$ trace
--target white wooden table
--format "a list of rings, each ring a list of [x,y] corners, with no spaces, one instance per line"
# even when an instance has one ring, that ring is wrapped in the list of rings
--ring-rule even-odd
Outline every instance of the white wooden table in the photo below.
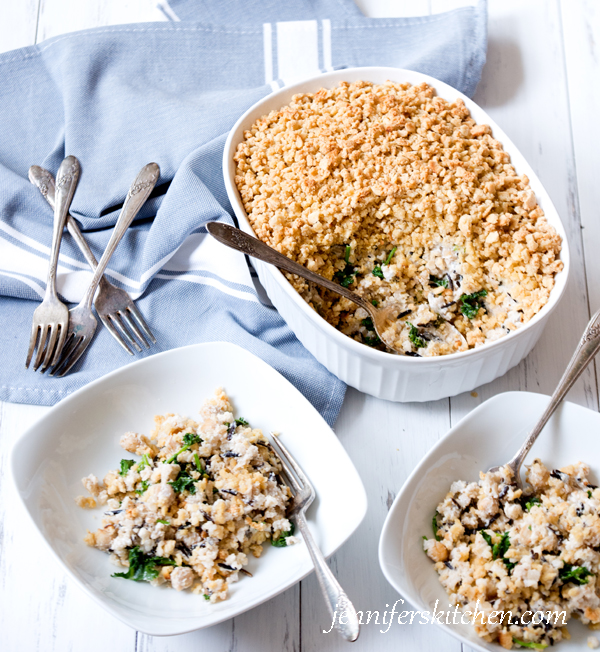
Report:
[[[490,113],[521,150],[547,188],[566,227],[572,253],[572,274],[569,290],[530,357],[504,377],[469,394],[425,404],[394,404],[349,390],[335,430],[359,470],[367,491],[370,511],[356,534],[331,560],[331,566],[358,609],[384,612],[398,597],[384,579],[378,566],[377,549],[380,530],[395,494],[417,462],[447,429],[485,399],[506,390],[527,390],[551,394],[591,313],[600,307],[600,215],[600,138],[598,128],[600,109],[600,3],[595,0],[490,0],[488,60],[474,100]],[[321,633],[330,626],[316,580],[312,576],[275,599],[231,621],[181,637],[155,638],[137,633],[102,611],[65,576],[17,507],[8,478],[7,460],[14,441],[29,424],[43,415],[49,408],[0,403],[0,649],[4,652],[56,651],[121,652],[255,651],[292,652],[330,651],[347,648],[334,634]],[[151,0],[0,0],[0,51],[30,45],[65,32],[104,25],[164,19]],[[462,645],[436,627],[394,624],[389,628],[371,623],[364,626],[354,650],[460,651]],[[453,8],[467,2],[451,0],[358,0],[359,7],[372,16],[425,14]],[[570,400],[598,410],[598,385],[595,369],[591,366],[569,395]]]

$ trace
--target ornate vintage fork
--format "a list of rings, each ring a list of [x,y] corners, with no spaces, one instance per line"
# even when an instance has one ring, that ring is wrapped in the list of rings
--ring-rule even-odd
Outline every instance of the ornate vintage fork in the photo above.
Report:
[[[208,233],[221,243],[231,248],[275,266],[281,269],[297,275],[338,294],[348,299],[364,309],[371,318],[376,332],[383,343],[392,351],[404,355],[406,351],[397,347],[385,337],[386,327],[398,314],[402,308],[393,306],[377,308],[370,301],[345,287],[314,272],[287,257],[261,241],[230,225],[218,222],[207,222],[206,227]]]
[[[334,626],[345,640],[352,642],[358,638],[360,631],[359,621],[354,607],[327,564],[321,551],[318,547],[307,524],[305,513],[307,509],[314,500],[316,495],[313,486],[287,449],[278,437],[272,437],[271,448],[282,464],[284,479],[293,492],[292,502],[287,512],[287,516],[294,519],[302,535],[311,557],[315,568],[315,572],[325,599],[329,614],[333,621]],[[342,623],[340,618],[336,618],[336,612],[346,617],[346,623]]]
[[[124,325],[128,326],[145,348],[149,348],[148,340],[156,344],[155,338],[140,312],[127,292],[109,282],[106,277],[102,276],[94,302],[95,309],[102,322],[116,340],[130,355],[134,355],[133,349],[140,352],[141,348]],[[47,170],[39,166],[34,165],[29,168],[29,179],[40,191],[53,209],[55,197],[55,181],[53,175]],[[67,229],[79,247],[94,272],[97,266],[97,261],[80,231],[75,219],[69,214],[67,218]]]
[[[79,305],[69,311],[69,326],[68,341],[60,359],[51,371],[50,375],[64,376],[79,359],[89,345],[97,327],[97,322],[91,310],[92,300],[105,269],[115,249],[133,220],[152,191],[159,177],[159,166],[155,163],[151,163],[143,167],[130,188],[119,217],[105,251],[94,272],[94,276],[86,293]],[[107,315],[112,319],[113,315]]]
[[[67,306],[58,299],[55,286],[56,274],[60,245],[67,215],[79,179],[80,169],[78,160],[73,156],[68,156],[62,161],[57,174],[57,188],[50,262],[48,272],[45,297],[42,303],[34,312],[30,342],[25,367],[29,367],[36,345],[39,336],[37,352],[33,366],[35,372],[41,365],[40,372],[44,372],[50,364],[55,364],[60,355],[66,340],[69,315]]]

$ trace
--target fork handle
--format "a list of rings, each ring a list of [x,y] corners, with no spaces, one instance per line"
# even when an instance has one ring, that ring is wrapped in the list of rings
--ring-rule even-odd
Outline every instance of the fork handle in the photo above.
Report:
[[[94,274],[82,303],[91,308],[91,304],[98,285],[102,277],[110,259],[121,239],[152,191],[159,177],[160,171],[159,166],[155,163],[150,163],[143,167],[128,192],[120,214],[108,244],[95,270]]]
[[[220,222],[207,222],[206,227],[209,234],[224,245],[262,261],[273,265],[283,270],[296,275],[336,293],[348,299],[361,307],[371,314],[373,306],[361,296],[345,287],[310,270],[277,251],[260,240],[247,234],[242,230]]]
[[[58,258],[61,240],[67,217],[69,208],[79,179],[80,171],[79,161],[73,156],[68,156],[62,161],[57,174],[57,178],[54,214],[53,231],[50,261],[48,272],[46,292],[46,296],[52,295],[56,296],[56,290],[55,286]]]
[[[41,193],[53,210],[55,206],[55,195],[56,189],[54,176],[48,170],[36,165],[32,165],[29,170],[29,178],[32,183],[37,186]],[[97,265],[97,261],[87,242],[84,238],[74,218],[68,212],[67,217],[67,229],[75,241],[93,271]]]
[[[352,642],[358,638],[360,627],[355,608],[331,571],[321,551],[317,545],[308,526],[304,512],[301,511],[294,517],[312,559],[318,581],[325,599],[329,614],[332,619],[334,626],[345,640]],[[345,623],[340,622],[342,617],[346,619]]]
[[[600,349],[600,309],[592,316],[568,365],[554,392],[546,409],[519,450],[508,464],[514,473],[515,478],[519,478],[520,469],[527,455],[548,421],[573,385],[596,355]]]

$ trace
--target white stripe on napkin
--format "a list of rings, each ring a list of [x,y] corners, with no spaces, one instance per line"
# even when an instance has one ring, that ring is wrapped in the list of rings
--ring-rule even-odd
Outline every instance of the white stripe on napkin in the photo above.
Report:
[[[307,21],[289,21],[277,23],[277,52],[278,78],[282,79],[286,85],[296,81],[310,77],[320,72],[319,63],[318,38],[318,23],[315,19]]]
[[[39,252],[43,253],[48,260],[51,252],[51,248],[20,232],[7,224],[0,221],[0,229],[16,240]],[[0,238],[0,258],[6,265],[6,261],[9,260],[9,250],[4,248],[10,246],[15,246],[2,238]],[[83,263],[68,256],[61,255],[62,261],[71,265],[84,269],[88,268],[87,263]],[[17,258],[24,250],[16,248],[17,254]]]
[[[272,27],[271,23],[263,23],[263,40],[264,56],[265,78],[265,83],[270,86],[274,80],[273,75],[272,39]]]
[[[12,273],[2,270],[0,270],[0,275],[16,279],[24,283],[33,289],[37,293],[39,294],[40,298],[43,298],[45,293],[45,289],[40,286],[30,279],[21,275]]]
[[[227,282],[248,288],[248,292],[254,296],[254,286],[244,257],[204,234],[195,233],[190,235],[174,253],[170,254],[147,270],[139,281],[128,277],[110,267],[104,272],[107,276],[122,283],[134,299],[139,298],[144,283],[163,267],[165,271],[181,273],[191,272],[200,273],[205,272],[215,275]],[[20,280],[28,285],[42,297],[45,292],[45,286],[50,248],[16,231],[11,227],[0,222],[0,227],[30,247],[33,251],[22,248],[7,240],[0,238],[0,259],[4,268],[1,272],[4,276]],[[87,265],[61,254],[57,269],[57,290],[67,302],[76,303],[82,299],[92,278],[92,273]],[[217,284],[210,279],[206,282],[234,296],[238,296],[239,290],[227,289],[225,284]],[[186,279],[199,284],[198,276]],[[81,271],[72,269],[71,266],[81,267]],[[40,280],[40,285],[31,279]]]
[[[251,302],[260,303],[258,297],[254,294],[240,291],[229,287],[212,278],[193,275],[194,274],[181,274],[177,276],[173,276],[159,273],[154,277],[160,279],[185,281],[213,287],[228,295]]]
[[[6,267],[15,272],[27,274],[45,282],[47,274],[47,269],[51,251],[50,247],[40,243],[16,230],[7,224],[0,222],[0,229],[30,248],[43,254],[41,257],[26,249],[20,248],[4,238],[0,238],[0,259]],[[87,262],[81,262],[60,252],[57,270],[57,289],[68,302],[79,302],[92,277],[91,271]],[[62,263],[84,270],[84,272],[71,272],[79,275],[78,279],[87,279],[87,281],[79,281],[72,286],[73,291],[67,290],[67,294],[63,293],[60,277],[66,277],[70,270],[60,264]],[[142,283],[108,268],[105,273],[126,285],[139,290]],[[157,266],[158,270],[162,265]]]
[[[42,255],[23,249],[8,241],[0,238],[0,259],[5,267],[2,273],[7,276],[21,280],[29,285],[37,292],[39,287],[42,297],[44,294],[48,268],[49,254],[49,248],[40,245],[35,248],[41,250]],[[61,254],[57,268],[56,284],[58,292],[68,302],[79,302],[83,296],[92,278],[92,273],[88,266]],[[111,270],[107,269],[105,274],[119,280],[126,285],[140,289],[140,283]],[[25,279],[22,275],[35,278],[40,281],[42,285],[32,285],[31,279]],[[84,269],[78,270],[73,270],[70,266],[77,266]]]
[[[332,56],[331,29],[331,21],[328,19],[322,19],[322,35],[323,44],[322,42],[323,54],[323,66],[325,71],[333,71]]]
[[[18,275],[25,274],[36,278],[45,284],[51,249],[31,238],[17,231],[5,223],[0,222],[0,229],[24,244],[34,251],[21,248],[4,238],[0,238],[0,259],[5,268]],[[62,253],[60,253],[57,269],[57,291],[69,302],[79,302],[91,280],[92,274],[88,265]],[[108,268],[105,274],[132,288],[140,289],[141,283]],[[83,271],[71,270],[69,267],[76,267]],[[41,256],[33,252],[39,251]],[[71,275],[73,279],[66,280]]]
[[[252,292],[253,284],[245,257],[232,249],[224,246],[206,234],[194,233],[187,237],[184,242],[173,256],[164,266],[164,271],[181,272],[193,271],[198,272],[208,272],[228,282],[247,287]]]
[[[41,245],[39,247],[44,255],[40,255],[26,249],[21,248],[9,241],[0,238],[0,258],[5,272],[10,272],[14,273],[18,276],[22,274],[27,276],[36,278],[45,285],[48,268],[48,263],[50,251]],[[68,275],[72,270],[68,267],[60,264],[63,262],[70,262],[67,257],[60,256],[57,268],[57,282],[60,277]]]

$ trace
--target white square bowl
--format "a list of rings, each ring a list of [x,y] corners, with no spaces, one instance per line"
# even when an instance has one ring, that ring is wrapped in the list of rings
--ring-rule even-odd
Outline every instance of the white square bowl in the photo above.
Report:
[[[92,472],[100,478],[117,466],[124,453],[118,438],[128,430],[149,434],[153,427],[153,415],[172,412],[195,417],[204,399],[213,395],[215,389],[222,385],[232,400],[236,413],[266,433],[278,432],[314,485],[317,497],[308,513],[309,525],[323,553],[329,557],[351,536],[364,517],[367,507],[366,495],[358,473],[332,430],[302,394],[268,364],[236,345],[218,342],[185,347],[159,354],[124,367],[84,387],[59,403],[20,437],[12,452],[11,469],[17,492],[39,532],[69,575],[102,607],[128,625],[149,635],[176,635],[213,625],[235,616],[281,593],[314,569],[304,542],[282,549],[266,545],[261,559],[251,559],[248,569],[253,575],[231,585],[230,599],[216,604],[206,603],[202,596],[110,577],[116,569],[107,554],[87,546],[83,541],[86,531],[98,529],[103,509],[85,510],[76,506],[75,497],[86,493],[80,479]]]
[[[493,397],[471,412],[446,434],[419,464],[407,480],[393,503],[383,527],[379,547],[379,561],[385,577],[400,594],[418,610],[431,612],[438,601],[436,612],[451,610],[448,597],[439,580],[433,564],[423,550],[422,535],[432,536],[432,518],[437,506],[447,493],[454,480],[478,481],[480,471],[487,471],[490,467],[507,463],[522,444],[525,438],[548,404],[549,396],[525,392],[508,392]],[[538,457],[550,468],[557,468],[580,461],[590,464],[594,485],[600,474],[600,414],[572,403],[564,403],[550,420],[524,463],[529,464]],[[442,624],[444,630],[476,650],[491,652],[504,650],[499,644],[487,642],[476,634],[472,624]],[[573,638],[560,642],[556,649],[563,652],[573,652],[586,646],[587,637],[596,633],[573,619],[567,626]]]

